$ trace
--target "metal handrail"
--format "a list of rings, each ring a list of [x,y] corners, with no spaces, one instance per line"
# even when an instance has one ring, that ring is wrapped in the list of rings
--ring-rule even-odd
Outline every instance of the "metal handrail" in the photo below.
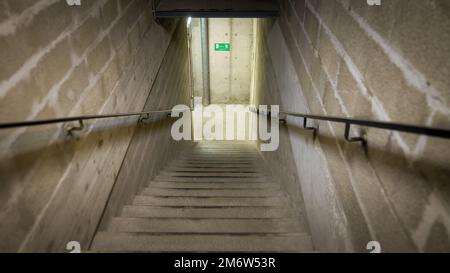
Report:
[[[173,110],[154,110],[152,111],[137,112],[125,113],[112,114],[98,115],[88,115],[68,117],[61,118],[47,119],[28,121],[12,122],[4,123],[0,123],[0,129],[9,129],[13,128],[33,126],[53,124],[58,123],[64,123],[76,121],[80,122],[80,127],[83,128],[83,121],[86,120],[101,119],[114,118],[136,116],[142,117],[138,120],[143,120],[148,119],[150,114],[156,114],[160,113],[165,114],[171,114]],[[176,110],[178,112],[182,112],[186,110]]]
[[[317,128],[308,126],[306,121],[309,119],[327,121],[345,124],[345,136],[348,141],[363,141],[363,138],[350,138],[350,126],[355,125],[402,132],[429,136],[450,139],[450,129],[438,128],[399,123],[349,118],[308,114],[286,111],[279,111],[280,114],[303,118],[303,126],[305,129],[317,131]],[[80,128],[75,128],[72,130],[78,130],[83,128],[83,120],[103,119],[134,116],[140,116],[140,121],[148,119],[150,114],[156,114],[160,113],[165,114],[171,114],[173,110],[158,110],[139,112],[113,114],[97,115],[88,115],[59,118],[16,122],[0,123],[0,129],[7,129],[32,126],[45,125],[59,123],[64,123],[76,121],[80,122]],[[250,111],[260,114],[259,109],[252,108],[251,106]],[[272,112],[269,110],[265,114],[270,117]],[[177,112],[182,112],[187,110],[177,110]]]
[[[350,118],[307,114],[287,111],[279,111],[279,114],[303,118],[303,128],[316,131],[317,128],[307,126],[307,119],[327,121],[345,124],[345,139],[352,142],[357,141],[365,142],[365,139],[362,137],[350,138],[350,129],[351,125],[356,125],[365,127],[369,127],[388,130],[429,136],[441,138],[450,139],[450,129],[427,127],[401,123],[369,120]],[[250,110],[259,114],[259,109],[251,108]],[[265,114],[271,116],[270,109]]]

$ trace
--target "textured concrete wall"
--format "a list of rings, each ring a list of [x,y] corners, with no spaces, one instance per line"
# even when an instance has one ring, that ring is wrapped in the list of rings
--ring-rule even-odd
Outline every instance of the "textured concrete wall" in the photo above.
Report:
[[[270,170],[271,175],[273,180],[280,185],[294,211],[298,214],[298,219],[304,220],[306,218],[302,192],[298,177],[287,126],[280,124],[280,138],[278,150],[271,152],[260,152],[265,161],[265,169]],[[272,28],[275,20],[263,19],[256,20],[255,60],[254,85],[251,95],[251,105],[283,105],[281,99],[273,63],[270,55],[269,48],[266,41],[268,33]]]
[[[349,231],[353,223],[347,223],[345,214],[337,196],[337,191],[327,167],[324,155],[317,142],[313,142],[312,133],[302,129],[302,120],[294,118],[287,117],[287,125],[280,125],[280,147],[278,151],[270,153],[263,153],[267,165],[278,179],[291,200],[293,206],[300,214],[306,214],[315,249],[319,251],[354,251],[350,238]],[[260,24],[260,34],[263,40],[261,44],[265,47],[264,59],[258,61],[257,69],[259,77],[256,87],[254,98],[264,104],[280,104],[282,109],[294,109],[300,112],[308,112],[308,110],[296,72],[288,49],[278,23],[263,20]]]
[[[366,1],[310,0],[302,1],[282,0],[280,21],[273,25],[268,24],[267,44],[272,60],[283,109],[291,111],[310,112],[316,114],[342,116],[400,122],[449,128],[450,109],[448,100],[450,84],[448,80],[450,48],[450,26],[449,7],[447,1],[383,1],[381,6],[368,6]],[[448,251],[450,247],[450,206],[448,182],[450,178],[449,162],[450,144],[446,140],[366,128],[368,151],[367,156],[359,145],[346,143],[343,138],[343,126],[319,121],[319,137],[313,142],[311,134],[300,130],[300,120],[289,119],[289,133],[304,197],[307,214],[316,249],[320,251],[364,251],[368,240],[379,240],[384,251]]]
[[[183,141],[177,142],[171,137],[171,127],[175,119],[167,118],[167,114],[152,115],[144,124],[139,125],[135,133],[119,172],[102,221],[101,229],[107,226],[108,222],[111,218],[120,214],[123,205],[130,204],[135,196],[141,192],[164,167],[184,149],[193,144],[192,142]],[[190,97],[188,65],[187,36],[184,21],[179,23],[166,53],[158,75],[147,99],[144,110],[161,109],[170,109],[177,104],[189,105]]]
[[[0,122],[40,119],[82,114],[116,113],[142,110],[146,101],[172,35],[175,24],[158,25],[152,21],[149,1],[142,0],[128,1],[111,0],[83,1],[81,7],[70,7],[62,0],[22,1],[1,1],[0,28]],[[77,240],[86,248],[97,226],[108,196],[121,166],[135,128],[136,118],[127,118],[86,122],[86,129],[75,137],[67,137],[62,124],[0,131],[0,222],[0,251],[63,251],[67,241]]]

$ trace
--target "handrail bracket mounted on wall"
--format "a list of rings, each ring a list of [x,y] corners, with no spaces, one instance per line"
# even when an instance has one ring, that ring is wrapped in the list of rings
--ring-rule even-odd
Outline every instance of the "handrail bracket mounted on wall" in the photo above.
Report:
[[[82,119],[81,119],[79,120],[78,121],[78,126],[69,125],[66,127],[67,131],[67,135],[72,136],[73,136],[73,132],[76,131],[82,131],[84,128],[84,124]]]
[[[311,130],[313,133],[313,141],[315,141],[317,135],[318,127],[319,126],[308,126],[308,119],[309,118],[305,117],[303,119],[303,129],[307,130]]]

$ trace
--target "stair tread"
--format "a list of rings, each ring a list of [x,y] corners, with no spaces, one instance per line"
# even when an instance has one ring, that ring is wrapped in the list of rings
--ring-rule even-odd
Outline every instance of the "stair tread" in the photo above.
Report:
[[[243,178],[250,177],[248,178],[255,177],[265,177],[265,176],[259,173],[251,172],[253,173],[243,172],[185,172],[169,171],[162,171],[161,174],[163,175],[177,177],[211,177],[215,178],[226,177],[233,177],[238,178],[245,177]]]
[[[254,170],[260,171],[260,167],[256,164],[252,165],[232,164],[223,164],[219,166],[207,164],[198,164],[200,165],[192,164],[173,163],[168,166],[168,168],[179,169],[187,169],[200,170],[217,169],[221,170],[228,169],[234,169],[239,170],[243,169]]]
[[[224,208],[181,208],[163,207],[141,206],[134,206],[128,205],[123,208],[121,216],[126,217],[139,217],[148,218],[152,217],[159,218],[235,218],[255,219],[268,218],[276,219],[279,218],[289,217],[293,214],[288,209],[284,208],[246,207],[242,207],[234,208],[236,207]]]
[[[225,234],[238,233],[242,234],[273,233],[289,233],[304,232],[305,230],[298,221],[292,218],[282,219],[186,219],[161,219],[139,218],[132,218],[118,217],[112,219],[107,230],[114,232],[134,232],[157,233],[204,233]]]
[[[251,151],[244,152],[235,150],[235,151],[218,150],[212,151],[213,150],[209,151],[196,151],[189,153],[185,153],[182,155],[187,157],[192,156],[243,156],[254,157],[258,157],[258,153]]]
[[[215,149],[217,150],[195,150],[191,152],[186,152],[181,155],[186,156],[251,156],[255,157],[259,156],[259,153],[254,151],[250,151],[228,150],[221,150]]]
[[[203,170],[214,169],[219,169],[224,170],[233,169],[238,170],[243,169],[247,169],[261,171],[261,167],[256,164],[248,163],[250,164],[228,163],[223,163],[205,162],[201,163],[185,162],[174,162],[176,163],[171,163],[169,167],[167,168],[180,169],[184,169],[182,168],[198,170],[199,169]]]
[[[190,155],[182,154],[176,159],[182,160],[199,158],[200,159],[207,158],[205,159],[210,159],[227,160],[231,158],[239,158],[255,160],[260,160],[261,158],[256,154],[247,155],[231,154],[224,154],[212,153],[210,154],[203,154],[205,155],[200,154],[196,155],[194,154]]]
[[[188,162],[194,164],[202,164],[207,163],[211,164],[215,163],[216,164],[233,164],[231,163],[238,164],[251,164],[256,165],[261,160],[253,159],[243,159],[223,158],[224,159],[216,158],[179,158],[177,162]]]
[[[149,187],[156,188],[163,188],[196,189],[267,189],[272,188],[277,189],[278,185],[273,183],[265,182],[247,182],[243,183],[235,182],[188,182],[182,181],[184,182],[176,181],[153,181],[149,183]]]
[[[209,189],[211,188],[203,189],[164,189],[148,187],[141,192],[141,195],[156,196],[182,196],[215,197],[262,197],[277,196],[281,193],[279,191],[271,189],[253,189],[249,190],[239,189],[230,190],[218,189]]]
[[[169,181],[178,182],[220,182],[224,183],[237,182],[243,183],[250,182],[254,183],[263,182],[268,182],[266,177],[190,177],[176,176],[158,175],[154,180],[158,181],[171,182]]]
[[[198,160],[180,159],[180,158],[171,162],[171,164],[182,164],[203,165],[211,165],[215,164],[226,165],[250,166],[258,166],[258,161],[252,161],[254,160],[243,162],[238,162],[231,160],[214,160],[208,159]]]
[[[256,168],[229,168],[215,167],[207,168],[197,167],[193,166],[195,167],[169,167],[164,170],[166,172],[181,172],[200,173],[198,172],[205,173],[222,173],[226,172],[235,173],[257,173],[260,171]]]
[[[285,205],[285,200],[279,197],[251,197],[253,198],[245,197],[242,198],[230,197],[161,197],[147,196],[139,195],[134,198],[133,205],[166,206],[184,206],[188,207],[192,206],[211,207],[245,206],[280,206]]]
[[[213,178],[222,177],[234,177],[238,178],[255,177],[264,177],[266,176],[260,173],[255,173],[233,172],[193,172],[171,171],[163,171],[159,173],[166,176],[183,177],[209,177]]]
[[[140,233],[127,233],[99,232],[93,241],[92,250],[102,252],[205,252],[312,252],[312,246],[311,237],[307,234],[273,235],[194,235],[190,234],[182,235],[159,235]]]

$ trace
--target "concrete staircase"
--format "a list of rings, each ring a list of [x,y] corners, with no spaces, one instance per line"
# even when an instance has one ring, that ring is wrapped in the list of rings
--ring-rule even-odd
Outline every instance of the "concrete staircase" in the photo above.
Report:
[[[197,145],[192,149],[183,153],[165,169],[137,196],[131,204],[124,207],[120,217],[113,218],[106,231],[98,232],[92,245],[92,251],[107,252],[312,252],[312,245],[304,219],[298,219],[291,210],[278,186],[263,171],[262,159],[253,145],[247,143],[205,142]]]

